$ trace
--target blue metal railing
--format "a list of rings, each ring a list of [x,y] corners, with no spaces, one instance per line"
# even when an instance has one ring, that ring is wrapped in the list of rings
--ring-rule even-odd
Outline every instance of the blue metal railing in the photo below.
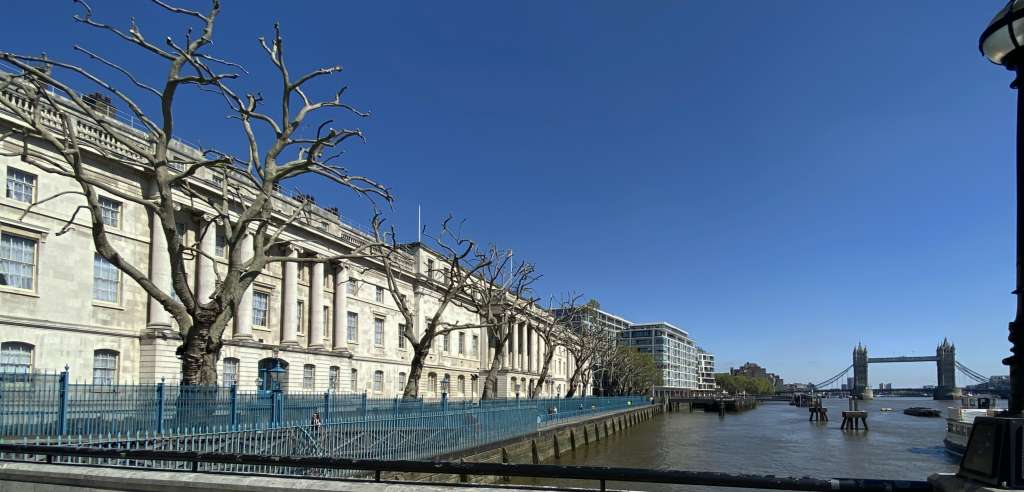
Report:
[[[446,418],[471,412],[503,412],[509,415],[527,415],[535,428],[563,420],[641,405],[648,400],[644,397],[585,397],[566,399],[449,400],[446,396],[434,400],[369,398],[365,394],[267,391],[239,391],[236,386],[184,386],[162,383],[150,384],[116,385],[71,383],[67,371],[58,374],[0,374],[0,438],[115,435],[137,435],[141,433],[160,435],[187,434],[307,426],[312,422],[314,414],[319,414],[321,426],[343,424],[430,418]]]

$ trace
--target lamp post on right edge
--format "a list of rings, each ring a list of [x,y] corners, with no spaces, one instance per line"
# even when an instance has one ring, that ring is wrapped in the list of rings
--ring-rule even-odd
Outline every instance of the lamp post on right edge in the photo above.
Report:
[[[1001,362],[1009,367],[1010,387],[1008,415],[997,417],[979,417],[975,419],[967,447],[958,472],[959,476],[999,487],[1019,489],[1024,488],[1024,379],[1024,278],[1021,271],[1024,261],[1024,140],[1024,49],[1020,49],[1024,42],[1024,0],[1009,0],[983,31],[979,40],[979,49],[988,60],[1009,70],[1016,75],[1010,87],[1017,91],[1016,130],[1016,280],[1014,293],[1017,298],[1016,318],[1008,324],[1012,355]]]

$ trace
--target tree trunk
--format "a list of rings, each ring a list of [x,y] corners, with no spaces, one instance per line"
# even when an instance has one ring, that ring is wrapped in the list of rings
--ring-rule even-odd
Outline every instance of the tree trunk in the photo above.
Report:
[[[496,347],[494,359],[491,362],[491,364],[486,373],[483,390],[481,396],[481,400],[487,400],[496,398],[497,394],[497,389],[498,375],[504,360],[505,354]]]
[[[222,344],[220,340],[214,339],[211,335],[213,328],[213,323],[204,316],[195,316],[194,324],[177,350],[182,362],[181,385],[217,385],[217,363]]]
[[[575,395],[576,389],[580,375],[580,367],[576,366],[568,382],[568,386],[567,391],[564,397],[567,398],[571,398]]]
[[[405,388],[402,396],[403,400],[408,399],[416,399],[419,393],[419,381],[421,377],[424,364],[429,350],[429,345],[425,349],[423,345],[413,345],[414,350],[413,357],[410,363],[410,370]]]
[[[541,393],[545,382],[549,375],[550,363],[553,358],[554,352],[554,347],[545,340],[545,350],[543,362],[541,370],[532,394],[530,395],[530,399],[536,399]]]

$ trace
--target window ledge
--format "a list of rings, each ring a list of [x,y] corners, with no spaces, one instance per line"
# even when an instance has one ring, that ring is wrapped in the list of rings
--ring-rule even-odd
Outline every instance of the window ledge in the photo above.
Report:
[[[25,296],[27,297],[40,298],[40,295],[36,291],[23,289],[7,286],[0,286],[0,293],[5,293]]]
[[[119,304],[112,303],[100,301],[96,301],[95,300],[91,303],[95,307],[107,309],[118,310],[123,311],[127,308]]]

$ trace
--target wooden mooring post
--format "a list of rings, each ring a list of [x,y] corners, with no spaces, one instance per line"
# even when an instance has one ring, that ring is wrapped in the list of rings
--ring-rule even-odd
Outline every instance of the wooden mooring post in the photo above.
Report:
[[[825,422],[829,422],[828,412],[828,408],[822,406],[821,400],[819,399],[814,402],[808,407],[809,413],[809,421]]]
[[[860,430],[860,426],[862,423],[865,431],[869,430],[867,422],[866,423],[867,412],[859,410],[857,400],[854,398],[850,398],[849,403],[849,411],[842,411],[843,420],[840,429],[843,430]]]

